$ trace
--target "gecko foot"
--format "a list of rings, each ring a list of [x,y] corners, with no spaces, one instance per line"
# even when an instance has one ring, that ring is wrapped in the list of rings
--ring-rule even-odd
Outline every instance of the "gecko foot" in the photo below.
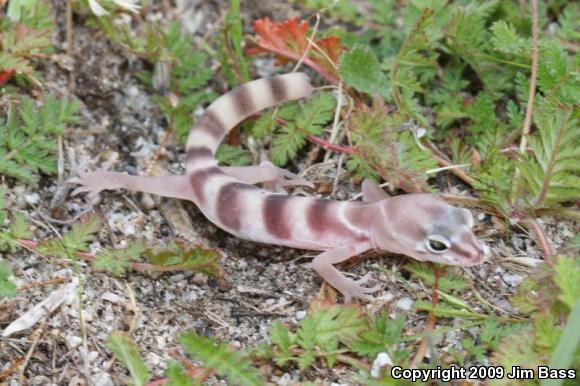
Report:
[[[87,193],[90,198],[96,197],[101,191],[118,188],[114,182],[114,175],[117,173],[110,172],[106,169],[101,169],[93,172],[81,171],[79,172],[77,177],[72,178],[68,180],[69,182],[80,185],[72,193],[73,196],[82,193]]]
[[[274,177],[272,180],[267,181],[263,182],[264,188],[275,191],[280,192],[285,192],[285,186],[306,186],[312,189],[316,188],[312,182],[311,182],[301,178],[297,175],[287,170],[278,167],[268,161],[260,163],[260,168],[269,169]]]
[[[345,299],[345,303],[350,303],[353,298],[358,298],[363,300],[372,301],[373,297],[369,294],[376,292],[380,289],[380,285],[372,287],[363,287],[362,285],[370,278],[370,274],[366,274],[363,278],[355,281],[350,279],[344,278],[345,279],[340,281],[342,282],[334,287],[343,295]]]

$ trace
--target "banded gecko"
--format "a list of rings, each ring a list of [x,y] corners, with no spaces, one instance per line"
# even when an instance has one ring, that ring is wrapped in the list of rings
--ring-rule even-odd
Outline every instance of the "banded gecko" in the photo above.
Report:
[[[238,167],[219,167],[214,156],[217,148],[228,132],[246,118],[268,107],[310,96],[312,92],[309,77],[303,73],[292,73],[257,80],[247,83],[220,97],[209,106],[191,130],[186,144],[186,174],[178,176],[135,176],[103,170],[88,173],[83,171],[73,182],[80,184],[74,193],[87,192],[93,196],[106,189],[125,189],[193,201],[211,222],[233,235],[247,240],[296,248],[323,251],[312,261],[312,267],[349,302],[354,298],[371,300],[370,294],[378,290],[378,286],[370,288],[363,286],[368,276],[356,281],[347,278],[333,266],[372,248],[407,255],[421,261],[428,261],[460,266],[473,266],[484,261],[484,250],[472,232],[473,218],[469,210],[456,208],[429,194],[411,194],[389,197],[378,185],[366,180],[362,183],[363,202],[344,202],[312,197],[299,197],[279,193],[286,185],[309,185],[293,174],[266,162],[258,166]],[[256,187],[257,183],[264,183],[276,192]]]

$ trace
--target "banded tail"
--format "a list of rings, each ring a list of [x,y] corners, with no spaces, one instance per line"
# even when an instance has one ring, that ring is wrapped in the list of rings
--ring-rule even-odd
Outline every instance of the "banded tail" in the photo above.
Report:
[[[290,73],[256,80],[242,85],[228,93],[221,96],[210,105],[191,130],[186,145],[186,168],[188,175],[199,169],[218,165],[213,157],[219,145],[229,131],[245,119],[254,114],[267,108],[290,101],[308,97],[312,92],[309,77],[304,73]]]

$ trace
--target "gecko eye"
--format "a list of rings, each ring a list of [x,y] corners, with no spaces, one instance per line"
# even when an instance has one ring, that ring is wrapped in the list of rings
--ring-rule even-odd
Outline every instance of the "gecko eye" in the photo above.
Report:
[[[428,237],[427,248],[430,252],[437,253],[442,253],[448,250],[450,246],[450,245],[449,241],[442,237],[438,235],[432,235]]]

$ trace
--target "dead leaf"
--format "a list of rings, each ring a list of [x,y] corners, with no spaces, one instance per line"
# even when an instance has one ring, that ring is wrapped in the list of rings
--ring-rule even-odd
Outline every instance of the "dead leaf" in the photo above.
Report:
[[[334,83],[338,82],[338,75],[334,65],[345,50],[338,36],[330,36],[314,41],[315,47],[309,47],[309,40],[308,22],[300,21],[296,18],[285,20],[281,22],[272,21],[267,17],[254,21],[254,30],[258,37],[254,40],[255,46],[247,49],[247,53],[251,55],[266,53],[273,53],[276,57],[278,65],[282,65],[290,61],[298,61],[309,48],[309,50],[304,62],[318,72],[328,80]]]

